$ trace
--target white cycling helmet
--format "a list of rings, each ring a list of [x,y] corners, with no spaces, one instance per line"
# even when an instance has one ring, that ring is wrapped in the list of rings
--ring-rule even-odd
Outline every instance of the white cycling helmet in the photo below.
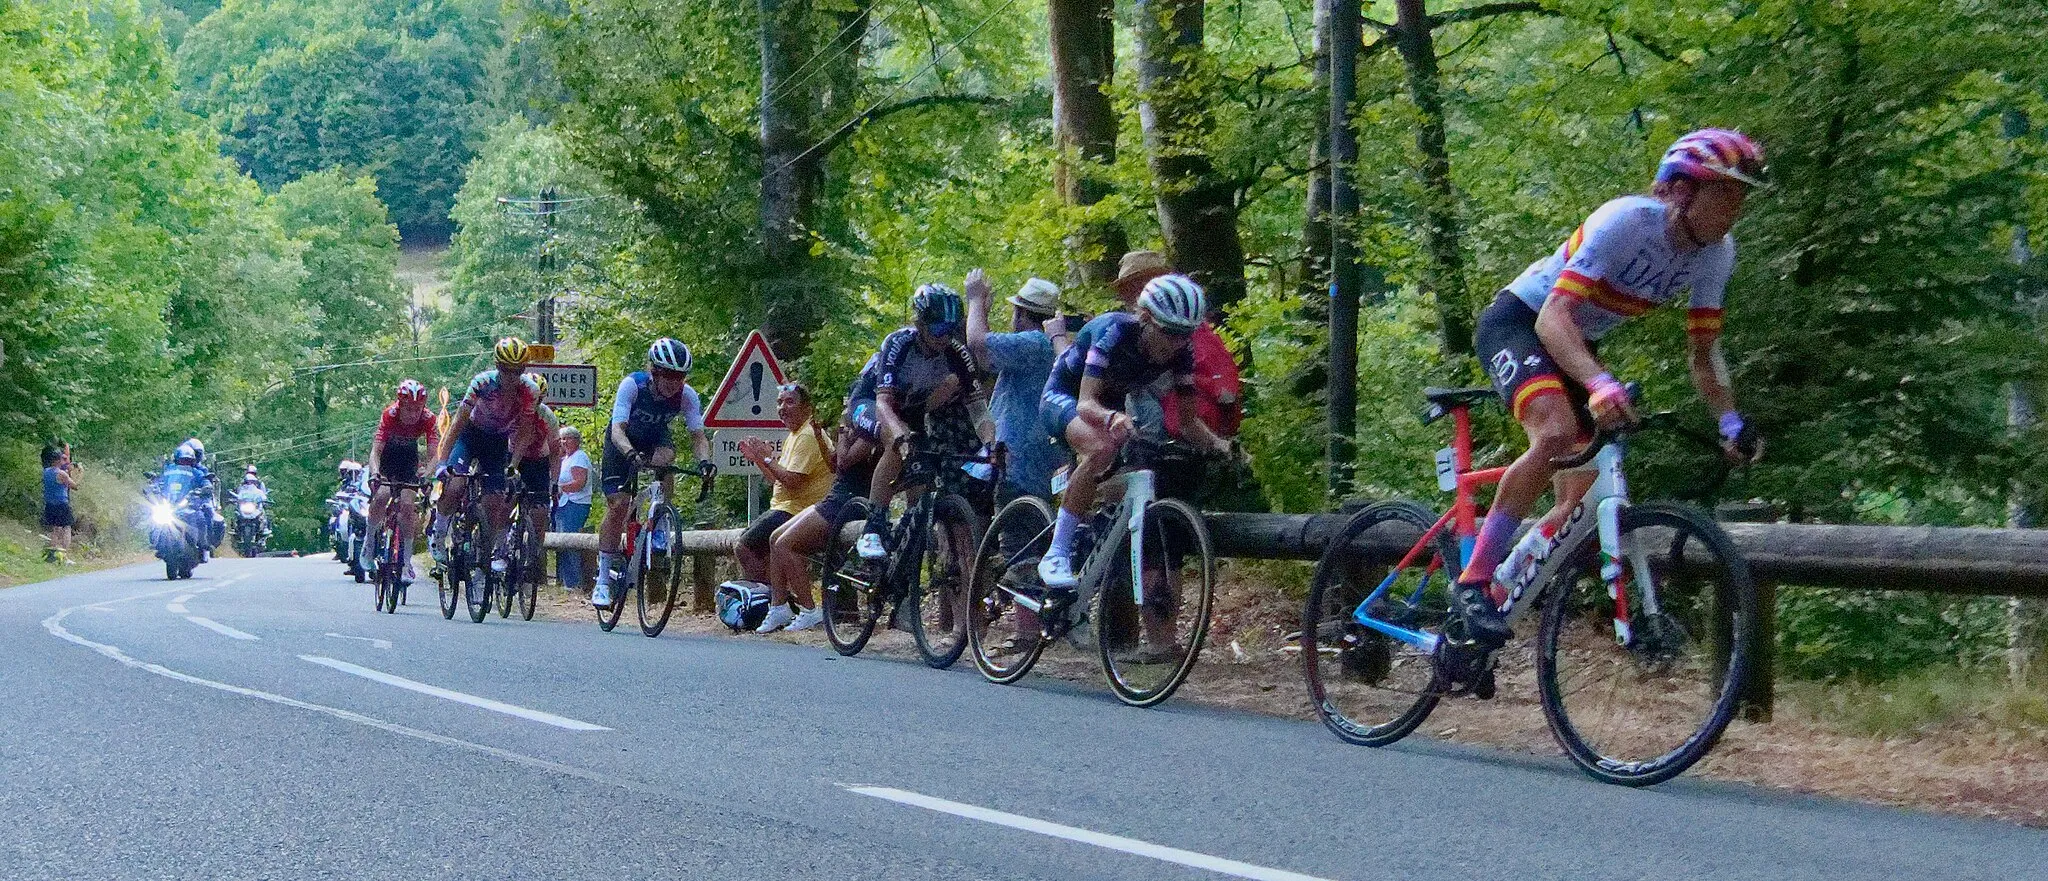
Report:
[[[680,373],[687,373],[691,370],[692,357],[688,348],[681,342],[672,338],[663,337],[653,343],[648,352],[648,361],[652,366]]]
[[[1207,307],[1204,292],[1200,286],[1183,274],[1168,274],[1153,279],[1146,283],[1138,299],[1139,308],[1150,314],[1162,329],[1179,333],[1191,333],[1203,322]]]

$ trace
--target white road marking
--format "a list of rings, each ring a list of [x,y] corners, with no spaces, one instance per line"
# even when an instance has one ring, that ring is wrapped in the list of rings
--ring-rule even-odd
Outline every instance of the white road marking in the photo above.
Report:
[[[185,593],[176,597],[166,606],[167,610],[175,614],[183,615],[187,613],[187,609],[184,604],[196,596],[194,593]]]
[[[228,586],[243,581],[251,576],[246,573],[227,578],[220,581],[218,586]]]
[[[207,679],[134,658],[115,646],[86,639],[68,631],[61,622],[78,609],[107,610],[105,603],[67,607],[42,621],[45,630],[60,639],[82,646],[124,665],[170,679],[325,715],[333,718],[432,743],[464,749],[520,765],[651,796],[673,796],[673,791],[583,768],[562,764],[496,747],[405,726],[339,708],[304,701],[272,693]],[[114,603],[152,598],[176,592],[172,589],[137,595],[107,602]]]
[[[253,641],[260,640],[258,636],[248,633],[201,616],[191,615],[185,615],[186,619],[192,623],[237,640]]]
[[[1077,842],[1231,876],[1259,881],[1329,881],[1315,876],[1256,865],[1070,826],[886,787],[847,786],[851,792],[965,818]]]
[[[556,727],[577,731],[607,731],[612,729],[595,724],[430,685],[335,659],[308,655],[299,655],[303,660],[384,684]]]
[[[391,640],[353,636],[328,631],[325,635],[329,637],[342,639],[369,642],[377,649],[390,649],[394,646]]]

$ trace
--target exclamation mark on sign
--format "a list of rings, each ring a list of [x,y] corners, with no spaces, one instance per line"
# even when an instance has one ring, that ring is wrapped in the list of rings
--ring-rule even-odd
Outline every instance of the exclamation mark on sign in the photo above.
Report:
[[[763,409],[761,405],[765,368],[764,364],[757,362],[749,365],[749,376],[753,400],[751,411],[753,415],[760,415]]]

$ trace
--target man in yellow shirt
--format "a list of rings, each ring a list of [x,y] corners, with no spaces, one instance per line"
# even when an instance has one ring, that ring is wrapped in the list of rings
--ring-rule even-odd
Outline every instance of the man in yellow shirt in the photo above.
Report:
[[[741,453],[757,465],[774,486],[770,508],[742,534],[736,554],[744,579],[769,583],[769,555],[772,542],[782,526],[827,495],[833,481],[830,447],[821,428],[813,421],[814,407],[809,390],[798,382],[778,387],[778,414],[788,431],[779,457],[771,459],[772,447],[755,437],[742,441]],[[771,605],[766,618],[756,632],[766,634],[782,629],[804,630],[822,623],[822,611],[814,604],[799,614],[792,610],[790,593],[778,584],[771,584]]]

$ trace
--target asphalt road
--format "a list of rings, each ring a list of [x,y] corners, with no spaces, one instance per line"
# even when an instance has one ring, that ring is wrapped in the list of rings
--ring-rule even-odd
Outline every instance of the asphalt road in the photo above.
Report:
[[[164,582],[160,566],[138,566],[0,591],[0,879],[835,879],[1707,879],[2048,878],[2048,833],[1685,779],[1643,792],[1596,784],[1563,763],[1421,741],[1377,751],[1344,745],[1311,724],[1181,705],[1130,710],[1104,691],[1034,677],[1018,687],[989,686],[965,664],[950,672],[754,639],[604,634],[588,623],[442,620],[424,589],[394,617],[371,612],[368,593],[323,559],[216,560],[191,581]]]

